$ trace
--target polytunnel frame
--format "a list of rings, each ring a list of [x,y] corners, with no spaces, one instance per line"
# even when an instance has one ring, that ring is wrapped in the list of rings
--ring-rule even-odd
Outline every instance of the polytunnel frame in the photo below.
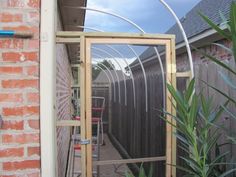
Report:
[[[160,0],[160,1],[164,6],[171,14],[174,18],[177,23],[180,30],[184,39],[184,40],[186,47],[189,60],[190,69],[191,77],[192,78],[194,77],[194,73],[192,56],[190,47],[186,34],[182,25],[179,19],[173,10],[164,0]],[[67,8],[81,9],[87,11],[92,11],[105,14],[110,15],[114,17],[118,18],[130,24],[138,30],[143,34],[145,34],[145,32],[142,28],[132,21],[127,18],[124,17],[115,13],[99,9],[86,7],[82,7],[63,6]],[[166,96],[165,87],[165,79],[164,68],[161,59],[160,55],[157,48],[155,46],[154,48],[155,52],[159,63],[160,64],[161,74],[162,74],[163,96],[164,97]],[[146,73],[143,65],[138,56],[137,58],[140,65],[144,76],[145,88],[146,112],[148,111],[148,101],[147,84]],[[166,104],[164,99],[163,98],[163,102],[164,110],[166,105]],[[128,46],[132,51],[134,50]],[[187,72],[186,75],[189,75]]]
[[[113,47],[109,45],[104,45],[119,55],[121,59],[125,62],[130,72],[130,76],[132,80],[132,84],[134,99],[133,104],[134,102],[134,108],[136,108],[136,99],[135,101],[136,96],[135,85],[133,74],[133,72],[128,63],[127,58],[123,56],[123,54]],[[97,32],[105,32],[103,31],[95,28],[84,26],[83,26],[77,25],[79,26],[75,26],[80,28],[83,29],[87,29]],[[125,103],[127,104],[127,94],[126,97]],[[137,55],[136,57],[138,58]]]
[[[146,34],[144,30],[139,26],[135,23],[128,19],[124,17],[114,13],[102,10],[93,8],[83,7],[64,6],[64,7],[68,8],[77,9],[88,10],[97,12],[113,16],[114,17],[116,17],[127,22],[137,29],[138,30],[143,34]],[[127,45],[128,47],[134,54],[136,56],[139,63],[141,67],[142,72],[144,77],[145,89],[145,106],[146,114],[148,111],[148,100],[147,85],[147,81],[145,69],[141,60],[135,51],[131,46]],[[155,46],[154,48],[157,55],[158,61],[160,65],[162,75],[163,87],[163,97],[165,97],[165,79],[163,65],[158,51]],[[163,104],[165,110],[165,108],[166,104],[164,99],[163,98]]]
[[[41,37],[40,44],[40,113],[41,117],[40,121],[41,127],[40,125],[41,159],[41,173],[42,177],[52,176],[53,177],[57,176],[57,172],[55,169],[57,168],[56,157],[56,153],[55,146],[56,148],[55,135],[55,130],[56,126],[82,126],[82,130],[84,125],[81,125],[80,122],[70,120],[66,122],[67,121],[55,122],[55,104],[54,100],[55,96],[55,61],[55,43],[70,43],[81,42],[76,40],[73,42],[66,40],[62,40],[55,36],[56,26],[56,8],[57,4],[56,1],[41,0],[41,20],[40,33]],[[182,73],[176,73],[177,77],[193,77],[193,73],[191,76],[187,71]],[[189,43],[185,40],[186,46]],[[192,52],[189,50],[188,55]],[[50,58],[52,60],[47,60]],[[81,148],[84,149],[84,147]]]
[[[115,56],[102,49],[96,47],[92,47],[92,49],[99,51],[107,55],[113,59],[119,67],[121,70],[122,71],[122,67],[121,66],[117,60]],[[111,66],[115,72],[117,76],[117,81],[119,88],[119,102],[121,105],[121,90],[120,79],[119,77],[116,69],[112,62],[112,60],[108,60],[106,61],[111,62]],[[125,104],[127,107],[127,91],[126,82],[126,78],[124,74],[124,72],[122,72],[123,80],[124,80],[125,97]],[[109,57],[105,57],[103,58],[107,58]]]
[[[117,80],[118,86],[118,99],[120,104],[121,102],[121,86],[119,80],[120,80],[116,69],[115,66],[114,66],[111,64],[110,64],[109,60],[105,59],[108,57],[101,56],[101,54],[96,53],[92,52],[96,55],[101,57],[99,58],[104,58],[104,60],[108,62],[111,66],[113,69]],[[93,46],[92,49],[94,49]],[[114,59],[112,56],[111,57]]]
[[[109,75],[105,72],[107,71],[105,70],[97,64],[92,64],[93,66],[98,68],[102,70],[105,74],[109,83],[111,84],[112,83],[110,77],[109,79]],[[111,98],[110,97],[110,99],[111,99]]]
[[[107,66],[102,63],[100,63],[96,60],[93,61],[97,62],[97,65],[99,63],[100,64],[108,71],[112,79],[113,83],[114,96],[114,100],[116,103],[116,93],[115,80],[111,72]],[[93,54],[93,55],[98,57],[102,59],[103,59],[102,56],[95,54]]]

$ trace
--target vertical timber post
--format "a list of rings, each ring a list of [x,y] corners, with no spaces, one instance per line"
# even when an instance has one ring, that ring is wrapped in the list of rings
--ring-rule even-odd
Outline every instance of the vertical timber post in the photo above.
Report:
[[[86,37],[82,36],[79,38],[81,39],[80,46],[80,62],[81,60],[80,69],[80,97],[81,105],[80,109],[81,117],[81,130],[80,128],[81,134],[81,139],[85,140],[86,138],[86,118],[85,120],[86,112],[86,89],[85,84],[86,78],[86,72],[85,53],[85,38]],[[87,177],[86,172],[87,171],[86,167],[86,147],[85,145],[81,145],[81,165],[82,177]]]
[[[176,78],[176,59],[175,44],[175,40],[173,37],[171,40],[171,64],[172,62],[171,69],[171,76],[172,78],[171,83],[174,88],[177,89],[176,84],[177,83]],[[172,128],[172,164],[175,165],[176,165],[176,159],[177,143],[176,138],[174,134],[176,131],[176,129],[173,125]],[[176,103],[172,96],[171,101],[172,99],[172,109],[171,111],[172,115],[176,116],[176,112],[175,107],[176,109]],[[176,167],[174,166],[172,166],[172,177],[176,177]],[[176,125],[176,122],[173,118],[172,120],[172,124],[175,125]]]
[[[176,177],[176,171],[175,167],[171,166],[176,164],[176,139],[173,134],[175,130],[173,126],[168,123],[166,123],[166,172],[166,177]],[[175,49],[175,41],[172,37],[166,45],[166,83],[172,85],[175,89],[176,87],[176,68]],[[175,105],[174,100],[167,88],[166,91],[166,111],[171,114],[174,115],[176,114],[175,109],[173,105],[174,103]],[[171,118],[170,114],[166,116],[167,121],[173,123],[171,124],[175,124],[175,121]]]
[[[86,156],[87,156],[86,160],[87,176],[85,177],[92,177],[93,168],[92,167],[92,110],[92,94],[92,76],[91,65],[92,67],[91,58],[91,42],[87,39],[85,39],[85,59],[86,69],[85,74],[86,78],[85,82],[86,94],[86,103],[85,107],[86,111],[86,139],[91,141],[90,142],[90,143],[86,145],[86,152],[87,152]]]

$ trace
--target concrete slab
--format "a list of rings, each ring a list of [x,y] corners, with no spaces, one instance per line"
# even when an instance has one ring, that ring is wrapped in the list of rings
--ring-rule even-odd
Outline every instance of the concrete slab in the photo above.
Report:
[[[126,164],[114,165],[110,164],[112,165],[106,165],[102,166],[101,165],[99,169],[100,173],[99,177],[124,177],[126,172],[130,170],[129,169]],[[110,141],[107,135],[106,134],[104,135],[105,145],[100,146],[100,160],[118,160],[122,159],[122,158],[118,152],[114,147]],[[75,171],[80,171],[80,158],[76,158],[75,163]],[[93,177],[97,177],[96,173]],[[79,175],[74,175],[74,177],[76,177]],[[94,168],[94,171],[96,171],[96,168]]]

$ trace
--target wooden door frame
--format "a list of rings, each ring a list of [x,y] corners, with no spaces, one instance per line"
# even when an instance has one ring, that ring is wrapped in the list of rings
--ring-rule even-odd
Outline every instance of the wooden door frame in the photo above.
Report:
[[[162,45],[166,46],[166,83],[173,85],[176,89],[176,71],[175,48],[175,40],[174,36],[170,35],[143,35],[137,34],[97,33],[82,33],[85,37],[85,47],[81,46],[84,50],[80,51],[85,53],[81,54],[86,58],[81,62],[85,62],[84,67],[85,67],[81,75],[85,77],[85,93],[86,97],[85,106],[86,114],[85,112],[86,119],[84,120],[86,125],[86,139],[90,140],[92,139],[91,114],[91,87],[92,89],[91,80],[91,44],[130,44],[153,45]],[[174,128],[170,124],[166,124],[166,157],[159,157],[143,158],[135,159],[115,160],[99,161],[95,164],[98,165],[114,164],[127,163],[142,162],[153,161],[161,161],[165,160],[167,164],[172,164],[176,164],[176,139],[173,135]],[[88,144],[86,147],[86,177],[92,177],[92,145]],[[167,94],[166,101],[166,111],[175,115],[176,113],[173,104],[174,101],[170,93],[166,90]],[[173,166],[167,165],[166,168],[166,177],[176,177],[176,170]],[[175,124],[174,120],[169,116],[167,116],[167,120],[173,124]]]

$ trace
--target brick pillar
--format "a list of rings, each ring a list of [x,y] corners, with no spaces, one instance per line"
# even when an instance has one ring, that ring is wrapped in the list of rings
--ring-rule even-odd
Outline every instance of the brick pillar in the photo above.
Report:
[[[9,30],[29,31],[34,33],[34,37],[31,39],[22,39],[0,38],[0,114],[2,115],[4,122],[2,129],[0,129],[0,176],[3,177],[27,177],[35,177],[40,176],[40,160],[39,127],[39,34],[40,0],[4,0],[0,2],[1,11],[0,14],[0,29]]]

